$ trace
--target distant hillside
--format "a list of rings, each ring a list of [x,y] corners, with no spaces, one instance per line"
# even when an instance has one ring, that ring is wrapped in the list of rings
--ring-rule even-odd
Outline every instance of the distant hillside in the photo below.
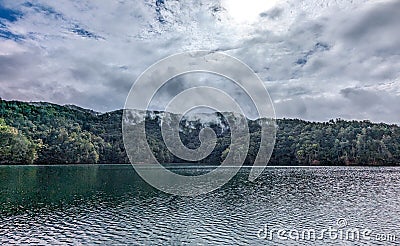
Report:
[[[0,164],[64,164],[87,163],[129,163],[123,144],[121,124],[122,110],[105,113],[100,113],[70,105],[64,106],[48,103],[32,103],[0,100]],[[397,125],[377,124],[366,121],[355,121],[333,120],[321,123],[311,122],[295,119],[278,119],[277,135],[275,148],[269,165],[398,165],[400,161],[400,129]],[[159,112],[148,112],[149,116],[146,120],[146,126],[148,141],[158,160],[163,163],[173,163],[184,162],[170,153],[163,143],[160,131],[160,119],[163,115]],[[217,132],[218,139],[216,147],[212,153],[200,163],[209,164],[218,164],[222,162],[230,143],[230,130],[223,120],[217,123],[211,122],[206,124]],[[187,121],[182,124],[181,140],[188,148],[197,148],[200,143],[197,136],[205,123],[198,120]],[[246,159],[246,164],[252,164],[259,148],[259,135],[260,127],[256,121],[249,121],[249,127],[251,135],[249,152]]]

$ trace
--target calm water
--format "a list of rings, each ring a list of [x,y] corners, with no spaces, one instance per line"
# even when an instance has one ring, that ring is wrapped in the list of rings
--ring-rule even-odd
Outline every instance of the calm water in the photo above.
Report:
[[[241,170],[234,179],[220,189],[208,194],[195,197],[180,197],[159,192],[143,182],[129,165],[112,166],[108,165],[80,166],[0,166],[0,244],[84,244],[177,245],[185,244],[196,245],[348,245],[377,245],[398,244],[400,240],[400,168],[343,168],[331,167],[309,168],[268,168],[261,177],[254,182],[247,181],[248,169]],[[347,234],[349,229],[370,230],[370,237],[353,240],[344,236],[335,238],[333,234],[324,234],[323,229],[341,229],[343,234]],[[314,229],[318,238],[322,235],[323,239],[300,238],[303,231]],[[195,168],[179,168],[180,172],[191,176],[199,170]],[[284,239],[288,232],[280,238],[275,230],[292,230],[291,238]],[[262,238],[266,224],[270,238],[262,239],[257,236],[258,232]],[[300,236],[296,237],[296,229]]]

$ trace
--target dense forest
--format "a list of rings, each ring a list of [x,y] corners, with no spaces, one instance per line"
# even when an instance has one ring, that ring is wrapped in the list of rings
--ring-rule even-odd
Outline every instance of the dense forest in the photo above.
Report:
[[[100,113],[70,105],[62,106],[49,103],[31,103],[16,101],[6,101],[0,99],[0,164],[68,164],[91,163],[129,163],[122,139],[122,110],[105,113]],[[277,133],[275,147],[269,165],[396,165],[400,163],[400,126],[381,123],[377,124],[366,121],[347,121],[338,119],[327,122],[309,122],[297,119],[278,119],[277,124]],[[146,120],[146,128],[147,140],[157,159],[162,163],[179,163],[184,161],[171,154],[163,143],[160,128],[160,112],[150,112]],[[221,163],[229,150],[230,140],[230,132],[223,123],[211,123],[207,125],[216,131],[217,143],[213,152],[200,163],[215,165]],[[182,130],[179,135],[186,147],[194,149],[200,145],[198,134],[204,126],[200,121],[182,122]],[[249,120],[250,140],[249,152],[246,158],[246,164],[252,164],[259,149],[260,127],[257,121]]]

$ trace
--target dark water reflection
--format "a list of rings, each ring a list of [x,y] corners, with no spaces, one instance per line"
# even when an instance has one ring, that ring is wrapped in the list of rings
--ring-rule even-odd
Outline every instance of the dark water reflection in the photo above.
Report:
[[[220,189],[208,194],[195,197],[180,197],[159,192],[141,180],[130,165],[72,166],[0,166],[0,244],[117,244],[214,245],[218,244],[231,245],[311,245],[382,245],[400,243],[400,209],[400,168],[347,168],[331,167],[309,168],[269,168],[254,183],[247,180],[249,169],[242,169],[236,177]],[[257,237],[257,232],[266,225],[278,229],[314,229],[318,231],[323,229],[336,226],[336,221],[343,217],[348,223],[345,228],[367,228],[372,230],[372,238],[368,240],[342,240],[325,238],[321,240],[286,240],[277,238],[262,240]],[[382,242],[375,240],[380,234],[396,236],[394,242]],[[189,175],[197,173],[200,169],[182,167],[175,171]]]

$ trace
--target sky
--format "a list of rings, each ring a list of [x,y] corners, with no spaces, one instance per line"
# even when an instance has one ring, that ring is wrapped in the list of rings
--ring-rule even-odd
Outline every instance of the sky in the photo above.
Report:
[[[337,118],[362,120],[366,119],[376,122],[400,123],[400,31],[400,0],[394,0],[227,0],[114,0],[56,0],[21,1],[17,0],[0,0],[0,97],[7,100],[46,101],[61,104],[72,104],[102,112],[123,108],[129,90],[140,74],[157,61],[175,53],[194,50],[207,50],[224,52],[241,60],[252,68],[265,84],[273,101],[277,118],[298,118],[309,120],[324,121]],[[230,81],[213,77],[186,76],[179,78],[164,89],[164,98],[200,83],[214,84],[233,94],[240,95],[235,86],[229,85]]]

